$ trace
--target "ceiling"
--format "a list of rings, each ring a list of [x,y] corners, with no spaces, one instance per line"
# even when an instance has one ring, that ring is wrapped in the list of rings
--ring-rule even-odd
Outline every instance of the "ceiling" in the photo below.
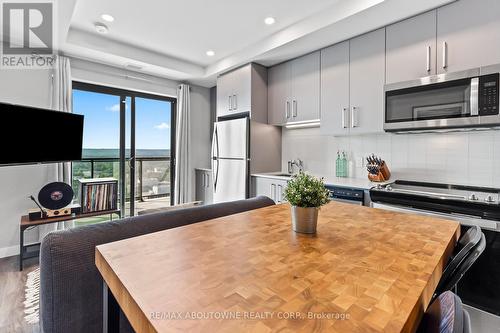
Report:
[[[346,39],[453,1],[453,0],[256,0],[249,1],[237,0],[184,0],[180,1],[164,0],[58,0],[59,49],[66,55],[124,68],[135,71],[206,86],[214,86],[216,75],[251,61],[271,65]],[[94,25],[99,22],[106,24],[110,31],[106,34],[97,34]],[[277,22],[272,25],[264,25],[264,17],[273,16]],[[101,14],[111,14],[115,20],[109,23],[101,19]],[[206,56],[206,50],[215,50],[215,57]]]

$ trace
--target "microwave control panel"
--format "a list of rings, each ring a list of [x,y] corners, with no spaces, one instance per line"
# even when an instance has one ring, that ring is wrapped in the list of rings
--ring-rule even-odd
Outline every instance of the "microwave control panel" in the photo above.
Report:
[[[480,77],[479,84],[479,115],[499,115],[499,73]]]

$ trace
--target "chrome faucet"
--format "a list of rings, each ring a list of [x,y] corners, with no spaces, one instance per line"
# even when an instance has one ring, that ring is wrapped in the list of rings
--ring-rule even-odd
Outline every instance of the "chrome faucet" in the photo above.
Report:
[[[293,166],[296,166],[299,170],[299,172],[304,170],[303,165],[303,161],[299,159],[295,159],[297,160],[291,160],[287,162],[287,164],[288,170],[287,170],[289,174],[293,174]]]

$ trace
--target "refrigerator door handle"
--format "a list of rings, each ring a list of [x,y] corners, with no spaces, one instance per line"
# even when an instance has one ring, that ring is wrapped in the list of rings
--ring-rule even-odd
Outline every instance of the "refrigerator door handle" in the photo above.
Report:
[[[214,151],[214,147],[216,152],[213,157],[214,165],[214,167],[212,171],[214,175],[213,177],[214,179],[214,192],[218,191],[217,190],[217,188],[219,169],[219,146],[218,137],[217,124],[215,124],[214,129],[214,137],[213,141],[214,145],[213,149]],[[215,162],[217,166],[215,168]]]

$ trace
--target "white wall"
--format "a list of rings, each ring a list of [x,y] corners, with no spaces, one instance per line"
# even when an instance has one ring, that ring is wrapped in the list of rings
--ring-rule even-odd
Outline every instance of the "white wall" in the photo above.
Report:
[[[41,187],[55,179],[52,174],[52,165],[36,165],[32,166],[0,167],[0,257],[18,254],[19,238],[19,220],[33,205],[27,196],[32,195],[36,197]],[[72,75],[75,80],[167,96],[176,97],[178,82],[156,77],[132,73],[123,69],[72,59]],[[0,70],[0,101],[46,108],[50,108],[50,79],[51,71],[45,70]],[[194,86],[191,91],[192,129],[190,157],[193,175],[191,184],[192,192],[192,198],[194,201],[194,168],[199,167],[205,168],[210,166],[210,89]],[[38,230],[26,232],[27,242],[38,240]]]
[[[25,215],[28,209],[33,208],[33,203],[28,198],[29,194],[36,196],[41,187],[54,179],[51,174],[52,169],[51,165],[36,165],[32,166],[18,166],[0,167],[0,257],[18,254],[20,216]],[[10,103],[27,105],[44,108],[50,108],[50,88],[51,72],[47,70],[0,70],[0,101]],[[26,241],[35,241],[38,237],[38,230],[26,231]],[[17,138],[13,138],[11,144],[15,144]],[[23,135],[21,130],[18,135]]]
[[[282,147],[282,169],[286,171],[286,162],[291,159],[301,158],[304,162],[306,170],[319,175],[335,175],[335,162],[337,150],[344,150],[349,153],[349,157],[352,162],[351,178],[367,178],[367,172],[360,164],[361,158],[373,153],[379,155],[386,160],[395,178],[413,180],[495,187],[500,187],[500,131],[486,131],[418,134],[386,134],[344,137],[331,137],[321,136],[318,128],[309,129],[283,130]]]

